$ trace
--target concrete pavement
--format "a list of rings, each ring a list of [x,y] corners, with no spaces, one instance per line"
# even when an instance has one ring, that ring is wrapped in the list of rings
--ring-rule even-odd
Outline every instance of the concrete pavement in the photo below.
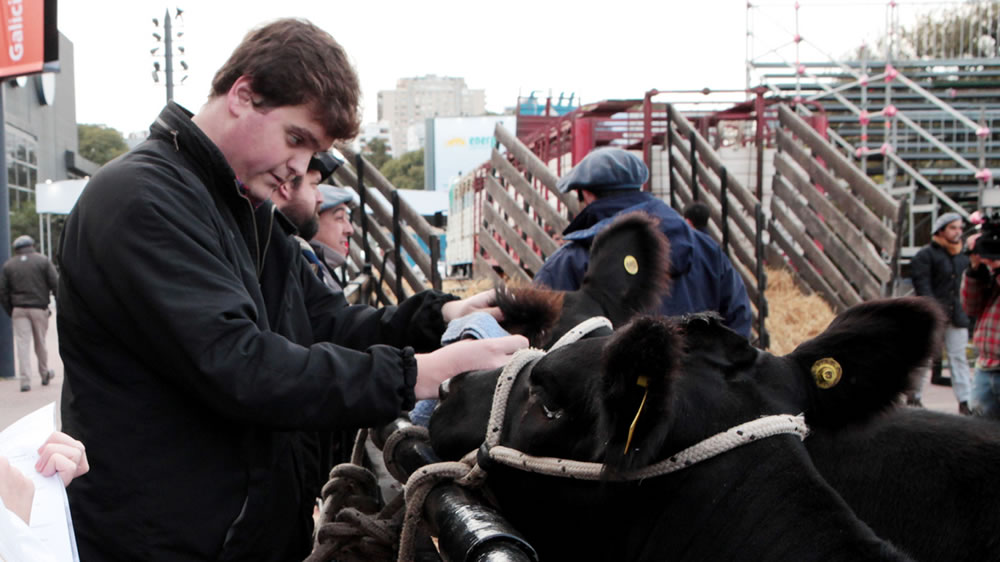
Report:
[[[48,360],[49,365],[55,372],[55,376],[48,386],[42,386],[37,369],[37,365],[33,349],[31,356],[31,390],[27,392],[21,392],[19,382],[16,377],[18,366],[15,356],[15,379],[0,379],[0,429],[5,428],[21,417],[51,402],[57,402],[56,412],[59,411],[59,402],[64,375],[63,364],[58,352],[58,342],[56,320],[54,313],[50,320],[47,336]]]

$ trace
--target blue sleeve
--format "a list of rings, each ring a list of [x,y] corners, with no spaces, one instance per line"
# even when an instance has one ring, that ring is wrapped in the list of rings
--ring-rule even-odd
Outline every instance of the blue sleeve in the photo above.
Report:
[[[533,284],[542,285],[554,290],[574,291],[580,288],[584,274],[587,268],[589,257],[587,250],[575,242],[569,242],[549,257],[534,277]]]
[[[723,254],[722,271],[720,278],[720,303],[719,312],[724,317],[726,326],[741,334],[749,340],[751,335],[752,312],[748,295],[745,286],[741,277],[725,256]]]

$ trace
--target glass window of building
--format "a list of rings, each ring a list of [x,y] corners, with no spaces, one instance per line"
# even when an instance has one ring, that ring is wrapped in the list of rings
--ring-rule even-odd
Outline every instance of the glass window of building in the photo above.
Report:
[[[5,133],[8,175],[8,183],[10,198],[10,207],[12,211],[20,209],[22,202],[34,200],[35,185],[38,181],[37,158],[37,139],[32,135],[8,126]]]

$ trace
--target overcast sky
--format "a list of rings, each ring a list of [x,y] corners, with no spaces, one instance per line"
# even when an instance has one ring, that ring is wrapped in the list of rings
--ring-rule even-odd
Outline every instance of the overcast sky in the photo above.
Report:
[[[251,27],[279,17],[305,17],[327,30],[345,47],[361,78],[365,121],[375,121],[378,90],[393,89],[398,78],[432,74],[464,77],[469,88],[486,90],[487,109],[498,112],[515,104],[518,92],[574,92],[583,103],[606,99],[641,98],[648,89],[740,89],[745,83],[747,12],[745,0],[621,0],[597,4],[507,0],[495,2],[389,0],[361,2],[338,2],[314,0],[220,0],[170,4],[149,0],[76,0],[59,3],[59,28],[75,45],[77,122],[106,124],[127,133],[146,129],[165,102],[165,87],[152,81],[154,33],[153,17],[163,20],[165,8],[185,10],[176,30],[185,33],[176,45],[184,45],[188,73],[175,63],[175,83],[188,74],[184,85],[175,87],[175,100],[194,112],[205,102],[212,75]],[[801,34],[823,44],[834,54],[843,53],[882,26],[886,3],[802,2]],[[795,58],[788,45],[795,27],[794,2],[771,2],[755,16],[757,55],[784,44],[785,57]]]

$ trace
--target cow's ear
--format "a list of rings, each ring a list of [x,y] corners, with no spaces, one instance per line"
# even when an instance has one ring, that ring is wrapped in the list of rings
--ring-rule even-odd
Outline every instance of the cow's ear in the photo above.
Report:
[[[916,388],[922,369],[933,355],[939,353],[940,335],[944,321],[939,307],[932,301],[921,296],[870,301],[851,308],[836,317],[826,330],[815,338],[803,343],[790,354],[811,391],[805,413],[809,424],[836,426],[865,419],[894,405],[902,392]]]
[[[609,436],[604,465],[612,473],[645,466],[654,460],[666,437],[671,419],[668,407],[673,380],[677,374],[682,346],[677,329],[667,317],[640,316],[617,331],[609,340],[604,349],[601,392],[602,422]]]
[[[645,212],[637,211],[620,216],[596,236],[590,250],[590,260],[581,288],[602,305],[612,323],[617,327],[628,321],[634,314],[651,310],[658,305],[663,295],[667,292],[670,281],[670,256],[669,241],[659,228],[659,220]]]
[[[540,347],[546,342],[562,311],[565,292],[532,287],[505,287],[501,285],[495,288],[496,300],[494,305],[500,308],[504,318],[500,325],[510,333],[524,335],[532,346]]]

